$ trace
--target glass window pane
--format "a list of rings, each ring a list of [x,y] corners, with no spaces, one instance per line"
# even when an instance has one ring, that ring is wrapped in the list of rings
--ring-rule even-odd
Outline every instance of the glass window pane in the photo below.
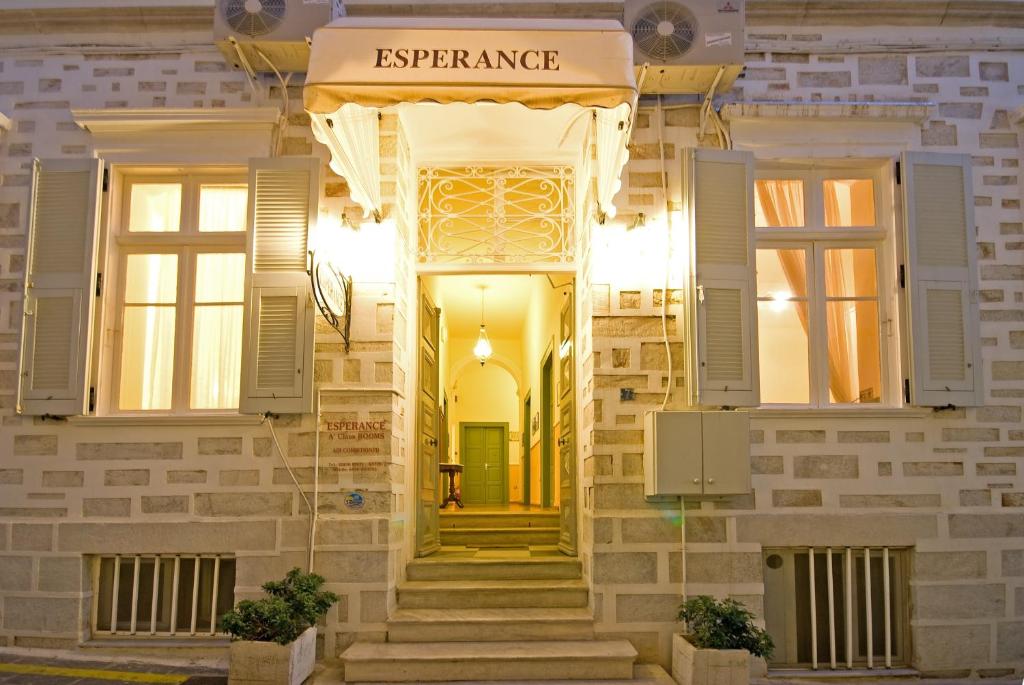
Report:
[[[127,306],[124,311],[120,381],[119,408],[123,410],[166,410],[172,407],[172,387],[175,325],[175,308],[171,306]]]
[[[247,197],[247,184],[215,184],[201,186],[199,196],[199,231],[206,232],[244,231],[246,227]]]
[[[128,230],[132,232],[174,232],[180,230],[181,195],[182,191],[180,183],[133,183],[131,186]]]
[[[245,253],[204,253],[198,255],[197,260],[195,301],[199,303],[208,302],[243,302],[244,273]]]
[[[805,226],[803,181],[796,179],[760,179],[755,181],[755,227],[800,227]]]
[[[802,298],[807,296],[806,252],[802,249],[757,249],[756,255],[757,290],[758,297],[785,300],[795,297]]]
[[[878,305],[877,301],[833,301],[827,303],[829,387],[830,401],[834,403],[877,403],[881,401],[881,380]]]
[[[175,303],[177,290],[177,254],[131,254],[127,256],[126,267],[125,304],[137,304]]]
[[[195,312],[193,337],[190,406],[194,409],[232,409],[238,406],[240,379],[242,329],[242,305],[207,305],[196,307]]]
[[[873,180],[869,179],[826,179],[824,185],[825,224],[829,227],[876,226]]]
[[[760,371],[761,399],[764,404],[787,403],[806,404],[810,402],[810,389],[808,364],[807,303],[794,301],[759,301],[758,306],[758,328]]]
[[[853,249],[825,249],[825,268],[826,296],[831,297],[874,297],[877,293],[877,285],[875,251],[871,248],[857,248]]]

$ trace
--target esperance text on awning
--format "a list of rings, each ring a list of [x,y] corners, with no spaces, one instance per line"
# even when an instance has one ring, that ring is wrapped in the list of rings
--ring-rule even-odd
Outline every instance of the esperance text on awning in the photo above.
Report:
[[[470,69],[548,71],[557,71],[561,68],[558,63],[559,50],[485,50],[473,51],[462,49],[437,49],[377,48],[374,68],[391,68]]]

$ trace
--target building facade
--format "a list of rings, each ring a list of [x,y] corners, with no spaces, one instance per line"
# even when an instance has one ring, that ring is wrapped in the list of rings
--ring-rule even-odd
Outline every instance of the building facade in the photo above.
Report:
[[[503,480],[493,502],[481,482],[480,503],[558,508],[560,549],[579,559],[596,636],[630,641],[642,662],[668,663],[679,601],[698,593],[736,597],[766,623],[777,645],[774,667],[888,666],[950,676],[1019,674],[1024,668],[1024,273],[1020,166],[1024,94],[1024,3],[781,3],[747,0],[742,76],[713,99],[643,93],[658,66],[639,74],[641,95],[625,117],[629,151],[611,213],[599,204],[591,152],[599,146],[565,119],[451,118],[379,104],[365,135],[303,109],[303,75],[240,69],[213,43],[213,3],[93,7],[69,1],[0,11],[0,645],[62,648],[169,633],[216,637],[216,615],[310,557],[310,508],[316,508],[314,568],[342,598],[319,632],[325,657],[338,657],[354,642],[384,642],[410,562],[430,548],[429,510],[446,493],[432,465],[470,451],[472,437],[455,426],[505,424]],[[699,407],[748,411],[750,488],[740,493],[645,497],[645,413]],[[622,19],[623,3],[504,3],[496,5],[417,3],[416,16]],[[332,327],[308,297],[307,245],[336,257],[351,282],[345,324]],[[505,207],[528,237],[456,259],[443,220],[497,226],[475,203]],[[503,162],[530,137],[554,141],[542,170]],[[736,293],[742,328],[715,327],[706,320],[716,294]],[[349,16],[403,16],[409,6],[345,2]],[[536,204],[560,165],[574,173],[555,194],[568,210]],[[476,376],[477,320],[488,325],[494,355]],[[537,246],[536,234],[552,224],[561,246]],[[691,287],[701,263],[720,278]],[[728,233],[730,211],[739,211],[741,234]],[[510,407],[486,405],[499,387]],[[745,270],[728,272],[736,245]],[[445,198],[445,181],[470,189]],[[65,397],[46,390],[47,382],[72,389]],[[303,227],[274,217],[308,215]],[[719,456],[705,449],[705,473]]]

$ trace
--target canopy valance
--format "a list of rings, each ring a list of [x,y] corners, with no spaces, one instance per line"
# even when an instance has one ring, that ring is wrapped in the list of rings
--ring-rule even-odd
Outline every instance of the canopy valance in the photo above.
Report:
[[[381,212],[377,119],[382,108],[397,108],[404,126],[420,129],[421,149],[430,149],[431,162],[437,162],[442,138],[444,157],[449,160],[469,161],[530,156],[531,163],[564,159],[573,140],[596,145],[599,211],[614,215],[611,199],[619,187],[619,175],[626,160],[630,118],[637,96],[630,35],[616,21],[596,20],[448,19],[343,17],[315,32],[304,92],[305,109],[310,113],[315,136],[332,150],[332,169],[347,179],[353,196],[368,216]],[[467,105],[491,106],[484,118],[494,122],[480,131],[481,114],[464,110]],[[592,119],[588,136],[575,135],[580,122]],[[571,113],[594,109],[595,116],[582,118]],[[563,112],[552,118],[537,110]],[[445,115],[439,120],[435,109],[440,104]]]

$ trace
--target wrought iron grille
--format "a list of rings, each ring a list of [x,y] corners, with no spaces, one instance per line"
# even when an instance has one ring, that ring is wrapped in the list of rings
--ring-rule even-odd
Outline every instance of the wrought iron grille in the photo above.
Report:
[[[419,241],[418,257],[420,262],[473,263],[528,263],[573,262],[574,251],[575,205],[574,169],[570,166],[463,166],[459,167],[421,167],[418,172],[419,211],[418,215]]]

